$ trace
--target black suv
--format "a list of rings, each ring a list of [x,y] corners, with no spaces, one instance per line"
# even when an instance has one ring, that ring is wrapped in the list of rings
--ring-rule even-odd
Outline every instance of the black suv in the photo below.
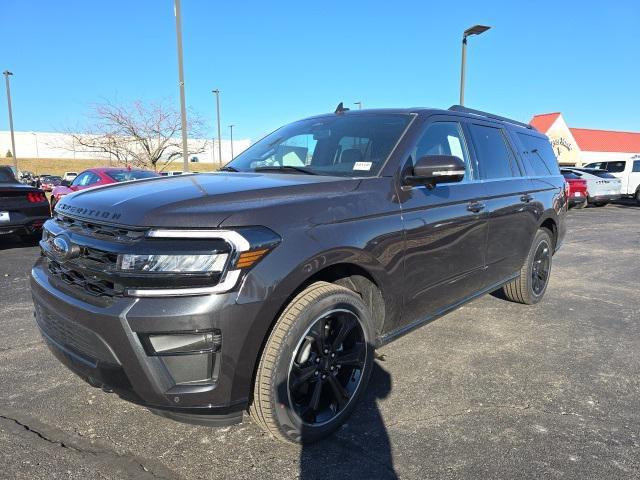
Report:
[[[454,105],[449,111],[422,108],[350,111],[342,110],[289,124],[252,145],[219,172],[117,184],[64,197],[45,226],[41,257],[32,270],[31,282],[37,322],[55,357],[91,384],[145,406],[157,414],[188,422],[222,425],[240,422],[245,411],[271,435],[292,442],[314,441],[336,429],[350,415],[367,385],[376,348],[481,295],[502,288],[507,299],[531,305],[541,300],[547,287],[553,255],[564,238],[567,200],[564,181],[547,138],[523,123]]]

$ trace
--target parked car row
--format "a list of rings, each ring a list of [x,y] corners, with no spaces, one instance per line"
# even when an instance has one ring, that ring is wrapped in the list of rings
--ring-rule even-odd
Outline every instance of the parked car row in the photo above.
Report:
[[[570,196],[569,207],[576,206],[581,208],[587,205],[603,206],[621,197],[621,181],[609,173],[605,170],[590,168],[564,167],[561,171],[570,188]]]
[[[625,197],[634,198],[639,205],[640,203],[640,157],[635,156],[629,159],[604,162],[594,162],[586,165],[586,168],[604,170],[621,181],[621,195]]]

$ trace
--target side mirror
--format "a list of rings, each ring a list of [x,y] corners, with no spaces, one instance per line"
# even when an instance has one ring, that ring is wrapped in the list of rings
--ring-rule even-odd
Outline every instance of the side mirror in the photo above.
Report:
[[[425,185],[430,188],[432,188],[439,183],[460,182],[464,177],[466,168],[465,164],[459,157],[450,155],[427,155],[418,159],[413,168],[413,175],[407,175],[404,179],[405,184],[410,185]]]
[[[62,180],[60,184],[62,186],[69,187],[71,184],[71,182],[67,180]]]

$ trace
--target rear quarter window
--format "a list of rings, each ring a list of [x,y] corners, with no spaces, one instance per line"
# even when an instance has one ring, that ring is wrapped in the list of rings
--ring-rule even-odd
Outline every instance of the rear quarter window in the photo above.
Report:
[[[542,176],[557,175],[560,173],[557,159],[549,142],[546,138],[526,134],[518,132],[517,135],[524,147],[523,157],[528,163],[536,176]]]

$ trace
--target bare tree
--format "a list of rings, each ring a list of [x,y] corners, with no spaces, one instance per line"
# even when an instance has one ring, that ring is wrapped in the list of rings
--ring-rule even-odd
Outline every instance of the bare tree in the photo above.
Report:
[[[116,105],[109,101],[98,104],[93,104],[87,117],[89,123],[83,134],[68,132],[75,151],[80,149],[86,152],[102,153],[120,164],[163,170],[182,155],[182,145],[180,136],[181,120],[179,112],[160,102],[145,103],[137,101],[127,105]],[[188,134],[190,139],[188,143],[188,155],[203,153],[206,148],[206,141],[196,139],[203,137],[203,121],[191,111],[188,117]],[[70,144],[65,147],[71,149]]]

